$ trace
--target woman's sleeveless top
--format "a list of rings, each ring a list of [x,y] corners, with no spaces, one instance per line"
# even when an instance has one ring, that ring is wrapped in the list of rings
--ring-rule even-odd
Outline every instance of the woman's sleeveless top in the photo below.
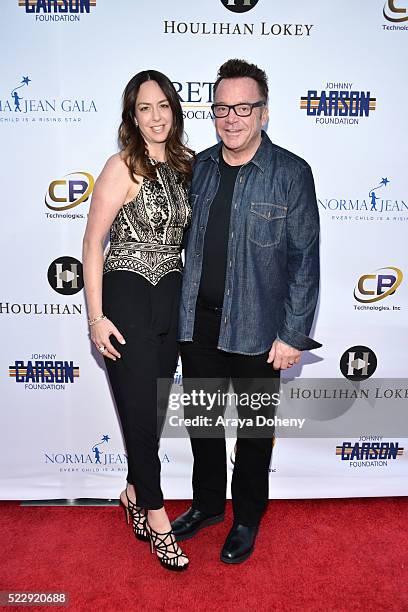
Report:
[[[121,207],[110,229],[110,246],[104,264],[104,273],[121,270],[134,272],[141,275],[155,286],[163,276],[174,271],[182,272],[181,247],[184,230],[189,225],[191,217],[191,209],[189,205],[187,191],[178,174],[166,163],[160,163],[152,161],[156,168],[157,180],[151,180],[144,178],[138,194],[134,199]]]

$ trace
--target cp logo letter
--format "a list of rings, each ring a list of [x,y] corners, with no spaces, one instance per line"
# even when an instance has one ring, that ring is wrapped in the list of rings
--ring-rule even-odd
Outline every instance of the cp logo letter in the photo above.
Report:
[[[55,180],[50,183],[45,198],[45,203],[48,208],[55,211],[64,211],[77,206],[88,199],[92,192],[94,187],[94,180],[92,175],[86,172],[75,172],[67,175],[61,179]]]

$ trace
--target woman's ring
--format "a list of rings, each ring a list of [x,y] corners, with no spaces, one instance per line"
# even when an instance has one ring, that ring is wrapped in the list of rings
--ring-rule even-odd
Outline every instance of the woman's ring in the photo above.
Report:
[[[103,353],[106,349],[106,347],[102,345],[103,346],[99,346],[98,349],[100,353]]]

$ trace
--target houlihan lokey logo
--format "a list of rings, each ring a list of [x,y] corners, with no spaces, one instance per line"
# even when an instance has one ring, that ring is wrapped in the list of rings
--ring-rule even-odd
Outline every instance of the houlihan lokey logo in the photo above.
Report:
[[[235,13],[244,13],[249,11],[254,8],[257,4],[259,0],[221,0],[224,7],[231,11]]]
[[[64,295],[72,295],[81,291],[84,285],[83,276],[83,267],[81,262],[73,257],[63,256],[55,260],[50,264],[47,275],[50,286],[57,292]]]
[[[342,373],[348,380],[359,381],[370,378],[374,373],[377,367],[377,358],[373,350],[366,346],[358,345],[347,349],[343,354],[340,361],[340,369]]]

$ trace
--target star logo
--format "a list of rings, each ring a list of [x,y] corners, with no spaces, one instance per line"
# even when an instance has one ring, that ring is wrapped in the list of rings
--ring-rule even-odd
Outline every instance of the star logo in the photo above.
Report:
[[[28,76],[24,76],[26,77],[22,77],[22,81],[21,84],[23,84],[28,85],[31,80]]]

